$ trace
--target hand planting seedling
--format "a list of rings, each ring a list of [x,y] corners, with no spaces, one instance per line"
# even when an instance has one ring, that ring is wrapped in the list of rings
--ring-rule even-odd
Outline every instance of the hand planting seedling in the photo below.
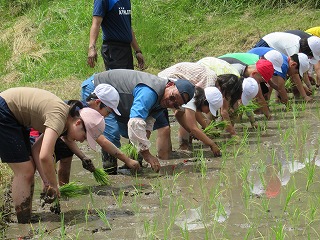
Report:
[[[125,144],[121,146],[120,150],[126,155],[135,160],[138,160],[138,156],[139,154],[136,148],[136,147],[129,143],[130,144]]]
[[[212,138],[219,137],[222,129],[223,130],[224,130],[228,124],[227,121],[221,121],[215,122],[217,121],[211,121],[210,123],[203,131],[208,137]]]
[[[85,194],[87,189],[88,188],[82,185],[83,184],[78,184],[75,182],[69,182],[69,183],[62,185],[59,189],[61,197],[66,197],[71,198],[78,197]]]

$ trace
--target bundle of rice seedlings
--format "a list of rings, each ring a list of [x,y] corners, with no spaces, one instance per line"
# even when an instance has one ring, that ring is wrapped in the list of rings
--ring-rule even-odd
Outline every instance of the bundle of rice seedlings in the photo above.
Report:
[[[123,144],[120,149],[122,152],[131,158],[135,160],[138,160],[138,153],[137,149],[133,145],[129,143],[130,144]]]
[[[291,80],[292,79],[289,79],[285,81],[285,88],[287,92],[292,92],[292,89],[294,85]]]
[[[235,111],[235,114],[240,115],[241,115],[246,112],[251,112],[255,111],[255,110],[260,108],[259,104],[255,103],[251,101],[250,101],[248,105],[245,105],[247,106],[241,104]]]
[[[105,169],[99,168],[95,168],[95,172],[94,170],[93,175],[95,179],[99,184],[104,185],[110,185],[111,183],[110,178],[109,180],[109,175],[103,170]]]
[[[228,124],[228,122],[226,121],[211,121],[210,123],[203,131],[207,136],[211,138],[218,137],[220,136],[221,131],[225,129]]]
[[[67,197],[72,198],[80,196],[85,194],[87,189],[86,187],[81,184],[77,184],[76,182],[70,182],[66,184],[61,186],[59,189],[62,198],[63,197]]]

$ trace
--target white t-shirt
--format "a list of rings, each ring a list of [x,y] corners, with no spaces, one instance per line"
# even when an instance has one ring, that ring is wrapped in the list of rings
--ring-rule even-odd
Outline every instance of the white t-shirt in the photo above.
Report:
[[[299,53],[300,46],[299,42],[301,38],[298,36],[290,33],[282,32],[275,32],[268,34],[262,38],[270,47],[288,56]]]

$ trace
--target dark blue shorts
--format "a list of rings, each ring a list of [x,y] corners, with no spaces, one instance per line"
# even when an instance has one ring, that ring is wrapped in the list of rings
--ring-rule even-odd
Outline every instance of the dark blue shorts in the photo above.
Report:
[[[73,153],[61,138],[58,138],[55,145],[55,152],[54,150],[55,156],[56,162],[57,162],[62,159],[69,157],[72,157],[74,153]]]
[[[2,162],[9,163],[16,163],[29,161],[29,156],[31,156],[31,144],[29,138],[29,134],[30,132],[28,128],[20,124],[16,119],[8,107],[8,106],[4,99],[0,96],[0,157]]]
[[[163,127],[168,126],[169,126],[169,116],[168,111],[166,108],[156,120],[153,127],[153,130],[156,130]]]
[[[103,43],[101,50],[102,58],[103,58],[106,70],[115,69],[134,69],[133,60],[132,49],[130,43],[125,44],[114,42],[110,42],[108,43]]]
[[[268,43],[261,38],[253,47],[253,48],[262,47],[269,47]]]

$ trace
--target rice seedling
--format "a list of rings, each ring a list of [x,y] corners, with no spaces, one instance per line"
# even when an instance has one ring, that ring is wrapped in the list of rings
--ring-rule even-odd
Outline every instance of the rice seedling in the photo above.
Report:
[[[62,198],[63,197],[72,198],[81,196],[82,195],[86,194],[87,188],[81,184],[74,182],[69,182],[69,183],[62,185],[59,189]]]
[[[314,162],[311,162],[310,159],[309,160],[306,164],[305,166],[307,171],[307,176],[306,191],[308,191],[311,184],[313,183],[315,174],[316,164],[315,166]]]
[[[240,115],[241,115],[247,112],[253,112],[258,109],[260,108],[259,104],[256,103],[252,101],[250,101],[248,105],[242,105],[242,104],[235,110],[235,114]]]
[[[296,189],[294,184],[292,184],[288,190],[286,197],[284,206],[283,211],[284,212],[286,211],[289,204],[289,203],[294,195],[298,192],[298,189]]]
[[[188,228],[187,227],[186,225],[184,228],[180,228],[180,231],[182,235],[182,238],[186,240],[190,239],[189,232]]]
[[[131,158],[135,160],[138,160],[138,156],[139,154],[135,146],[134,146],[130,143],[126,144],[123,144],[120,149],[121,151]]]
[[[124,191],[123,190],[119,190],[118,196],[115,195],[114,191],[112,191],[112,194],[115,200],[118,207],[119,208],[121,208],[123,203],[124,193]]]
[[[105,169],[99,168],[95,168],[94,173],[93,171],[93,175],[95,179],[99,184],[104,185],[110,185],[111,183],[111,181],[108,174],[103,170]]]
[[[154,220],[150,221],[152,220],[144,220],[144,232],[146,236],[144,237],[147,239],[159,239],[157,235],[156,234],[158,227],[158,223]]]
[[[285,230],[285,226],[280,220],[277,225],[271,228],[275,235],[273,239],[280,240],[286,239],[285,238],[286,235]]]
[[[100,209],[95,208],[95,210],[98,214],[98,215],[107,228],[111,230],[112,229],[110,224],[107,218],[107,215],[104,209],[102,210],[98,210]]]
[[[210,124],[202,131],[210,138],[212,138],[219,137],[223,129],[224,130],[228,124],[228,122],[226,121],[211,121]]]
[[[195,156],[197,160],[196,164],[197,162],[196,168],[201,171],[200,172],[202,177],[202,178],[206,176],[207,172],[207,163],[205,158],[204,157],[203,149],[201,147],[200,149],[195,151]]]
[[[62,212],[61,216],[60,227],[60,239],[65,239],[66,235],[66,232],[64,219],[64,215]]]

